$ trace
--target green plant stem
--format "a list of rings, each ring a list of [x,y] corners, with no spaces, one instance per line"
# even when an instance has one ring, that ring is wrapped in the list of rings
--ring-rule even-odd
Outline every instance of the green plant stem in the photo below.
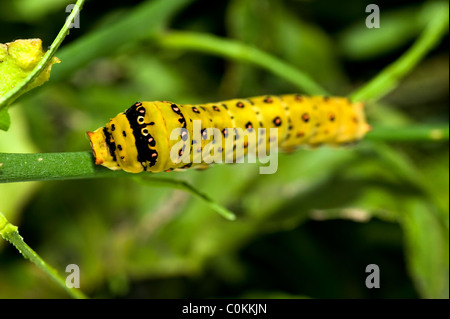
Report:
[[[159,44],[164,47],[169,49],[188,50],[202,52],[240,61],[248,62],[257,65],[294,84],[300,88],[304,93],[312,95],[330,95],[327,91],[315,82],[311,77],[292,66],[256,48],[244,44],[238,41],[230,40],[207,34],[192,32],[177,32],[174,31],[160,35],[156,38]]]
[[[372,131],[367,134],[366,139],[375,141],[396,142],[407,142],[430,141],[449,141],[449,124],[446,125],[438,126],[434,126],[420,125],[413,127],[410,126],[406,127],[387,127],[375,126]]]
[[[25,243],[23,239],[18,232],[18,227],[9,223],[5,216],[0,212],[0,234],[4,239],[8,241],[15,246],[18,251],[22,254],[24,258],[28,259],[35,264],[41,269],[66,291],[72,298],[81,299],[87,298],[81,291],[75,288],[71,288],[67,287],[64,279],[59,275],[55,269],[50,266],[33,250]]]
[[[0,183],[35,181],[60,180],[126,176],[143,176],[150,178],[156,177],[150,173],[145,172],[138,174],[132,174],[121,171],[112,171],[102,166],[94,165],[95,160],[91,152],[48,153],[25,154],[5,153],[0,153]],[[383,141],[408,141],[412,142],[423,141],[448,141],[449,137],[449,127],[440,125],[429,127],[422,126],[389,128],[387,127],[376,127],[368,134],[367,139]]]
[[[71,13],[53,42],[50,47],[41,60],[31,73],[18,85],[13,89],[9,91],[3,96],[0,97],[0,110],[6,107],[18,97],[27,87],[31,83],[45,70],[55,54],[57,50],[66,36],[69,32],[70,26],[74,19],[80,12],[85,0],[78,0],[75,5]]]
[[[167,187],[185,190],[186,191],[203,200],[212,208],[218,213],[225,218],[229,220],[235,220],[236,218],[235,214],[216,202],[205,194],[199,191],[194,187],[190,184],[185,181],[181,180],[168,179],[168,178],[153,177],[149,178],[141,177],[135,179],[143,185],[152,186]]]
[[[95,165],[95,161],[92,152],[84,152],[46,153],[22,154],[18,154],[0,153],[0,183],[16,182],[35,181],[61,180],[87,178],[93,178],[113,176],[123,176],[128,173],[121,171],[113,171],[101,166]]]
[[[409,50],[403,54],[400,58],[384,69],[375,77],[362,87],[351,94],[350,98],[355,101],[362,101],[377,100],[387,94],[398,86],[399,81],[409,73],[423,58],[428,52],[436,46],[444,35],[448,33],[449,19],[449,10],[448,3],[444,2],[432,3],[432,7],[424,7],[428,10],[434,10],[434,14],[430,15],[431,19],[425,29]]]
[[[108,177],[130,176],[142,176],[146,185],[153,184],[183,189],[200,198],[207,202],[214,210],[224,217],[230,220],[235,220],[234,214],[202,193],[197,190],[191,185],[184,181],[156,177],[150,173],[131,174],[123,171],[113,171],[101,166],[95,165],[93,156],[91,152],[68,152],[66,153],[16,154],[0,153],[0,183],[58,180],[78,179]]]

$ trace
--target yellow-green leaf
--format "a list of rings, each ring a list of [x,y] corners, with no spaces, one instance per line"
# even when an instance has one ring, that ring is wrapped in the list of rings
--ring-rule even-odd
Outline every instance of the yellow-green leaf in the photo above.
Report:
[[[4,44],[0,44],[0,96],[3,96],[7,92],[26,79],[26,78],[38,64],[44,55],[42,48],[42,41],[39,39],[27,39],[25,40],[17,40],[13,42]],[[45,70],[31,83],[30,83],[22,93],[26,92],[33,88],[41,85],[49,79],[51,69],[53,64],[61,62],[58,58],[53,57]]]

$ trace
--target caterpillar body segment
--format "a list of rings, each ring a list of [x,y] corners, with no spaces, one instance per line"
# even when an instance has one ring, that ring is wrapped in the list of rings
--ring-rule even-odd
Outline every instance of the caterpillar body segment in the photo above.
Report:
[[[102,165],[114,170],[122,169],[128,172],[135,173],[144,171],[157,172],[187,169],[191,167],[204,168],[213,162],[234,163],[249,153],[258,154],[267,150],[275,143],[280,151],[291,151],[303,145],[314,147],[325,144],[335,146],[353,143],[363,138],[371,128],[366,122],[362,103],[351,103],[347,98],[339,97],[305,96],[296,94],[280,95],[270,95],[195,105],[181,104],[165,101],[137,102],[124,112],[111,119],[106,125],[88,134],[97,164]]]

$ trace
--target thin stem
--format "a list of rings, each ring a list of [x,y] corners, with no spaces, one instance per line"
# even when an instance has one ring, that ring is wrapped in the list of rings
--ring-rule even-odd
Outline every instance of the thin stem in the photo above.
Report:
[[[449,18],[448,11],[449,13],[448,3],[443,2],[431,3],[431,7],[425,7],[425,9],[434,10],[435,14],[431,15],[431,19],[419,38],[415,42],[412,47],[393,63],[384,69],[375,77],[362,87],[351,94],[350,98],[355,101],[360,101],[377,100],[387,94],[398,86],[399,81],[411,71],[424,57],[427,53],[437,45],[442,37],[448,32]]]
[[[214,210],[219,214],[225,218],[229,220],[235,220],[236,218],[235,214],[224,207],[218,203],[205,194],[199,191],[194,187],[190,184],[185,181],[181,180],[177,180],[164,178],[154,177],[148,178],[143,177],[135,179],[140,183],[147,186],[153,186],[168,187],[185,190],[204,201]]]
[[[121,171],[113,171],[101,166],[95,165],[95,161],[91,152],[84,152],[48,153],[24,154],[20,154],[0,153],[0,183],[35,181],[60,180],[114,176],[117,177],[128,173]]]
[[[94,165],[95,160],[91,152],[84,152],[48,153],[25,154],[21,153],[0,153],[0,183],[55,180],[80,179],[105,177],[144,176],[152,179],[156,177],[150,173],[144,172],[137,175],[128,173],[123,171],[112,171],[102,166]],[[448,125],[431,126],[385,127],[376,127],[367,135],[367,139],[382,141],[408,141],[412,142],[423,141],[447,141],[449,138],[449,129]],[[164,183],[171,183],[166,180]]]
[[[160,186],[166,186],[183,189],[204,200],[217,212],[221,215],[230,220],[235,220],[234,214],[204,194],[195,189],[193,186],[184,181],[167,179],[155,176],[150,173],[132,174],[122,171],[113,171],[101,166],[95,165],[93,156],[91,152],[68,152],[66,153],[16,154],[4,153],[0,153],[0,183],[32,181],[62,180],[106,177],[133,176],[146,176],[144,180],[146,185],[151,184],[157,184]]]
[[[309,75],[282,61],[273,56],[258,49],[244,44],[238,41],[226,39],[211,35],[193,32],[177,32],[173,31],[162,35],[157,38],[159,44],[166,48],[197,51],[255,64],[296,85],[307,94],[314,95],[330,95],[327,91],[315,82]]]
[[[18,251],[22,254],[25,259],[28,259],[35,264],[54,280],[59,285],[73,298],[79,299],[83,299],[87,298],[81,291],[73,288],[69,288],[66,284],[65,280],[60,276],[54,268],[50,266],[32,249],[25,243],[23,239],[18,232],[18,227],[9,223],[5,216],[0,212],[0,234],[4,239],[8,241],[15,246]]]
[[[379,141],[402,142],[435,141],[449,141],[449,124],[445,125],[439,126],[420,125],[412,127],[413,126],[403,127],[397,127],[375,126],[372,131],[367,134],[366,139],[370,140]]]
[[[69,32],[70,26],[75,18],[80,12],[85,0],[78,0],[74,6],[74,8],[50,47],[41,60],[34,69],[21,83],[11,90],[4,95],[0,97],[0,110],[6,107],[20,95],[27,87],[29,85],[45,70],[55,54],[57,50],[66,36]]]

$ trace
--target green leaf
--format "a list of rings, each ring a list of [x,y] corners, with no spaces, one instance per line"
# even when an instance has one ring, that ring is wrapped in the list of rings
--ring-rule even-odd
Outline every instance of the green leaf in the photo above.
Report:
[[[13,101],[26,92],[48,81],[53,64],[61,62],[58,58],[53,56],[67,34],[74,17],[79,13],[84,0],[78,0],[72,12],[49,49],[45,54],[42,49],[42,41],[39,39],[17,40],[11,43],[0,44],[0,129],[7,130],[10,124],[10,119],[6,109]]]
[[[7,107],[3,109],[0,109],[0,130],[2,130],[6,131],[9,129],[10,125],[10,118]]]
[[[23,40],[17,40],[11,43],[0,44],[0,96],[4,96],[9,91],[13,89],[26,79],[31,74],[35,68],[44,57],[44,53],[42,49],[42,41],[39,39],[27,39]],[[60,62],[58,58],[53,57],[47,66],[27,87],[22,90],[20,94],[22,94],[30,90],[35,87],[39,86],[46,82],[49,78],[52,65]]]
[[[407,251],[408,267],[419,293],[425,298],[449,298],[449,239],[448,234],[443,226],[435,216],[433,210],[423,201],[416,199],[412,199],[406,203],[402,216],[401,223],[405,233],[405,243]]]

